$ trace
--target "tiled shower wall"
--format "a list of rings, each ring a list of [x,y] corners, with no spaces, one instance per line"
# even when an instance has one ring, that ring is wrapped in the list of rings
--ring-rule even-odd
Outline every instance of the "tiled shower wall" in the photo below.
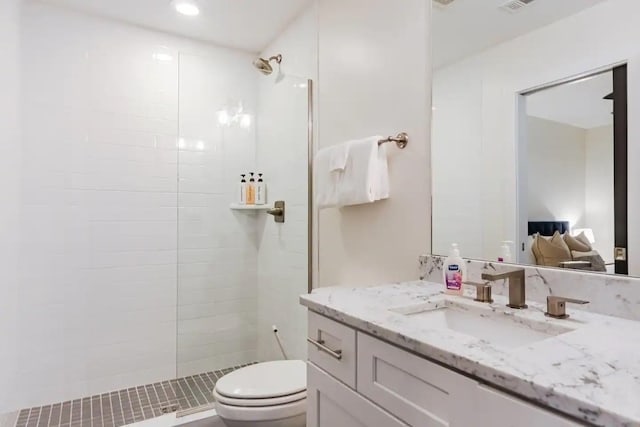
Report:
[[[255,361],[257,344],[256,328],[257,314],[257,223],[254,215],[230,210],[229,205],[234,199],[241,173],[252,171],[255,166],[255,151],[256,137],[255,122],[258,74],[252,66],[252,57],[247,54],[228,51],[206,56],[182,54],[180,58],[180,113],[179,212],[178,244],[179,254],[178,277],[178,376],[185,376]],[[241,102],[253,119],[251,127],[247,129],[238,126],[220,127],[215,123],[216,113],[224,107],[235,107]]]
[[[221,324],[239,328],[239,322],[251,321],[250,317],[237,317],[223,312],[236,308],[251,312],[253,289],[236,287],[255,281],[255,264],[242,261],[255,254],[252,233],[242,226],[245,220],[228,212],[227,187],[235,176],[253,154],[245,151],[253,136],[218,132],[211,113],[232,98],[243,97],[255,89],[255,82],[241,80],[251,72],[250,56],[30,1],[24,3],[21,40],[23,88],[23,144],[13,144],[6,154],[20,165],[6,194],[19,194],[2,208],[20,207],[20,222],[15,233],[22,239],[13,261],[20,277],[1,297],[12,305],[11,331],[3,331],[0,413],[173,378],[176,374],[176,332],[185,346],[178,356],[190,370],[214,361],[207,349],[213,339],[223,339],[226,354],[245,355],[250,345],[248,337],[239,337],[231,330],[218,330]],[[235,75],[233,79],[220,78],[232,89],[211,86],[189,99],[196,107],[207,106],[201,116],[188,112],[178,116],[179,53],[185,53],[185,63],[208,68],[200,75],[214,81],[220,76]],[[199,372],[238,364],[220,357],[221,366],[209,366]],[[181,327],[176,331],[176,300],[180,300]],[[203,279],[212,273],[224,287],[213,289],[213,282]],[[177,296],[177,277],[184,281],[184,291]],[[178,206],[182,237],[178,248]],[[236,83],[242,89],[238,94],[231,92]],[[218,290],[224,301],[211,298]],[[178,266],[178,249],[185,251]],[[12,224],[3,216],[3,229]],[[185,192],[178,200],[177,189]]]
[[[20,57],[19,0],[7,0],[2,2],[2,12],[0,16],[0,102],[0,233],[0,306],[0,385],[0,414],[9,407],[5,404],[14,392],[12,388],[17,361],[17,356],[13,350],[17,346],[18,333],[16,326],[18,322],[17,303],[17,294],[19,287],[18,274],[18,255],[16,249],[19,235],[20,199],[21,148],[19,118],[20,82]],[[10,418],[0,415],[0,427],[12,422]]]

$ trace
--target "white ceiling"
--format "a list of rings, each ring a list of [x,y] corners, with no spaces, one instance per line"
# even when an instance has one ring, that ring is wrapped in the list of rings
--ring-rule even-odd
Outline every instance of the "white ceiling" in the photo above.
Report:
[[[508,0],[455,0],[450,5],[443,7],[434,4],[433,13],[433,43],[434,67],[438,68],[503,42],[527,33],[588,8],[604,0],[537,0],[513,14],[498,8]]]
[[[181,35],[251,52],[259,52],[266,47],[312,0],[198,0],[201,13],[196,17],[188,17],[177,14],[168,0],[43,0],[49,3],[65,6],[102,16],[158,30]]]
[[[613,91],[612,71],[611,72],[555,87],[529,95],[526,99],[527,115],[566,124],[585,129],[588,129],[613,124],[613,101],[602,99]]]

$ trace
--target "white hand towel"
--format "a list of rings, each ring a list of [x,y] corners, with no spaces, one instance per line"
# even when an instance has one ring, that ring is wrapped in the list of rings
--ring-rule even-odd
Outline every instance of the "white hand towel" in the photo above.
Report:
[[[342,172],[345,168],[349,152],[349,148],[351,141],[344,143],[340,144],[330,147],[329,152],[330,159],[329,160],[329,170],[332,172],[338,171]]]
[[[316,193],[316,202],[319,209],[334,207],[338,205],[338,187],[343,175],[347,159],[349,142],[347,142],[319,150],[315,157],[314,162]]]
[[[382,200],[390,198],[390,187],[388,166],[387,155],[387,144],[382,144],[378,149],[378,173],[377,173],[379,180],[377,191],[376,200]]]
[[[364,139],[350,142],[348,158],[338,188],[337,206],[348,206],[369,203],[389,197],[389,185],[388,170],[386,158],[386,148],[378,146],[378,141],[383,138],[378,135]]]

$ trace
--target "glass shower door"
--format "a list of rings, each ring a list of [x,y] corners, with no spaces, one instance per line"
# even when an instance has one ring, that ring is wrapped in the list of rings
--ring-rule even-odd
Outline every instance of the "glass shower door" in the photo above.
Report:
[[[177,385],[179,409],[182,414],[209,408],[213,402],[211,391],[215,383],[222,375],[250,363],[283,358],[271,326],[278,325],[287,357],[304,358],[305,315],[298,303],[298,296],[307,291],[308,111],[307,80],[285,76],[263,76],[254,69],[249,57],[235,55],[224,58],[181,54],[179,92],[178,233]],[[263,173],[267,188],[267,208],[279,199],[286,202],[286,220],[279,225],[263,210],[241,210],[234,207],[241,175]]]

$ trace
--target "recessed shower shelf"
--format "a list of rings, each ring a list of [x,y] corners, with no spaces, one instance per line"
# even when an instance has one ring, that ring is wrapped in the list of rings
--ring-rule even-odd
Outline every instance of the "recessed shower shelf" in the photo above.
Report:
[[[229,208],[233,210],[248,211],[265,211],[273,208],[273,206],[268,204],[264,205],[247,205],[235,204],[231,204]]]

